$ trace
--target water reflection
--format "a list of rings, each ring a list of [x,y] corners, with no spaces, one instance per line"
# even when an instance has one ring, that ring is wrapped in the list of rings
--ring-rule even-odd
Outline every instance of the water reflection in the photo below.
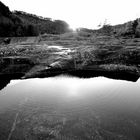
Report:
[[[87,140],[96,139],[101,140],[105,139],[110,140],[110,139],[125,140],[136,140],[140,139],[140,109],[140,93],[139,95],[140,87],[140,79],[135,83],[131,82],[118,80],[114,80],[102,77],[86,79],[81,79],[72,77],[64,76],[57,76],[59,77],[40,79],[36,78],[36,79],[21,80],[11,81],[7,87],[0,91],[0,135],[0,139],[7,139],[8,137],[11,139],[26,139],[28,136],[28,139],[73,139]]]

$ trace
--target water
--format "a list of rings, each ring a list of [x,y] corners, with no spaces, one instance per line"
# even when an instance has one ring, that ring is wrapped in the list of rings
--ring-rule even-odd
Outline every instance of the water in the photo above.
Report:
[[[136,82],[132,82],[117,80],[110,79],[102,77],[93,78],[87,79],[81,79],[72,77],[64,76],[59,76],[53,78],[18,80],[11,81],[10,84],[0,91],[0,139],[4,140],[6,139],[13,140],[17,139],[22,140],[22,139],[33,140],[55,139],[86,140],[107,140],[140,140],[140,109],[140,79]]]

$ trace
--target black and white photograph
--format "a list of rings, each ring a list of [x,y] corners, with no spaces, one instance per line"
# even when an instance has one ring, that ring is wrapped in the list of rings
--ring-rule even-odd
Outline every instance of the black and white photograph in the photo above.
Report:
[[[0,0],[0,140],[140,140],[140,48],[140,0]]]

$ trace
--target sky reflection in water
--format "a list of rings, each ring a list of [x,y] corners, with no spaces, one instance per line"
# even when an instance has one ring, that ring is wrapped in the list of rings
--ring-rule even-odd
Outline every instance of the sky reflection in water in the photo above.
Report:
[[[93,78],[87,79],[81,79],[73,77],[65,76],[59,76],[57,77],[40,79],[36,78],[37,79],[19,80],[11,81],[9,85],[0,91],[0,138],[7,139],[8,135],[12,139],[24,139],[26,135],[22,135],[19,133],[25,133],[31,139],[45,136],[44,139],[54,137],[57,139],[71,139],[75,138],[84,140],[85,139],[99,138],[97,139],[101,140],[104,138],[122,140],[136,140],[140,139],[140,109],[140,79],[136,82],[132,82],[117,80],[110,79],[102,77]]]
[[[105,107],[104,105],[113,107],[120,107],[122,104],[122,107],[126,107],[126,109],[129,105],[131,108],[137,106],[135,105],[140,105],[139,101],[140,97],[139,90],[140,92],[140,81],[139,79],[136,83],[132,82],[117,80],[110,79],[102,77],[93,78],[87,79],[82,79],[71,77],[63,76],[59,76],[54,78],[35,79],[21,80],[17,80],[11,81],[9,85],[0,92],[0,106],[2,107],[6,104],[10,105],[10,103],[14,103],[19,102],[24,98],[28,98],[32,100],[43,101],[45,102],[50,101],[54,104],[62,106],[61,105],[62,103],[69,106],[73,105],[73,103],[78,104],[84,105],[85,104],[90,104],[99,105]],[[4,101],[4,105],[3,104]]]

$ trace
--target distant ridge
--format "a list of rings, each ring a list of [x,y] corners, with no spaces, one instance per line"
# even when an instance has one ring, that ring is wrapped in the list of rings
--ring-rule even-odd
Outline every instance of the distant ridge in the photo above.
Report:
[[[25,12],[19,11],[17,11],[11,12],[7,6],[0,1],[0,37],[11,37],[16,36],[20,37],[25,36],[37,36],[37,35],[46,33],[51,34],[61,34],[69,31],[69,26],[65,21],[59,20],[54,20],[54,21],[50,18],[45,18],[31,14]]]
[[[90,33],[97,36],[108,36],[119,37],[134,38],[140,38],[140,18],[137,19],[133,21],[130,21],[123,24],[120,24],[112,26],[113,25],[107,24],[103,25],[100,29],[95,30],[83,28],[79,28],[78,31],[87,32],[85,33]]]

